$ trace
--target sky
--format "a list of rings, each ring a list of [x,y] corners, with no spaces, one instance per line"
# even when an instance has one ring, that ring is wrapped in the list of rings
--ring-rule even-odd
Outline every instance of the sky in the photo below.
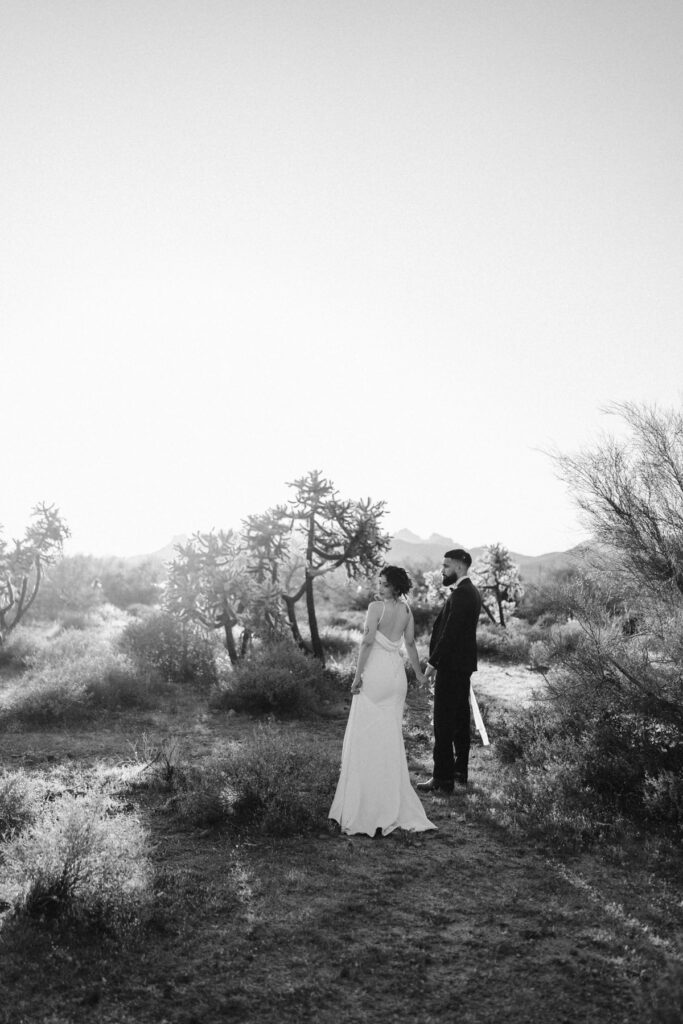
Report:
[[[38,501],[56,503],[72,530],[67,553],[131,555],[156,551],[181,534],[239,526],[243,517],[288,499],[288,482],[318,468],[347,497],[386,501],[386,529],[443,534],[468,547],[498,542],[527,555],[569,549],[587,536],[548,452],[588,449],[616,424],[604,408],[623,401],[679,407],[683,398],[683,6],[673,0],[6,0],[0,14],[0,224],[0,419],[3,435],[0,516],[6,538],[20,535]]]

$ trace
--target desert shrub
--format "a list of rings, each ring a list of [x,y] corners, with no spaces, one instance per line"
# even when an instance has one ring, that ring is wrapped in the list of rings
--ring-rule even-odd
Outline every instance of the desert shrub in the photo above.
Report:
[[[578,650],[584,639],[585,635],[584,629],[577,620],[571,619],[563,623],[556,623],[551,626],[549,632],[549,645],[553,657],[561,659]]]
[[[91,555],[67,555],[51,566],[43,579],[38,593],[29,613],[33,620],[66,621],[70,614],[86,616],[102,602],[102,593],[98,583],[98,560]]]
[[[595,814],[590,795],[582,785],[579,764],[557,760],[543,767],[512,768],[507,771],[504,783],[494,796],[491,809],[494,819],[505,826],[531,834],[557,851],[576,852],[609,839],[616,842],[624,833],[624,824],[620,816],[614,816],[607,822]]]
[[[236,745],[189,777],[178,799],[178,809],[193,822],[227,820],[239,827],[252,827],[272,835],[300,834],[325,826],[339,769],[339,758],[331,754],[326,746],[272,726],[261,726],[241,745]]]
[[[18,626],[9,636],[4,644],[0,645],[0,668],[6,668],[16,670],[22,670],[28,667],[38,656],[47,641],[34,631],[23,626]]]
[[[75,722],[88,718],[98,708],[150,706],[154,693],[162,689],[162,680],[150,674],[144,675],[135,671],[133,665],[121,652],[113,650],[107,639],[87,632],[69,630],[57,636],[32,656],[20,686],[16,687],[5,704],[4,719],[35,725]]]
[[[124,627],[119,640],[119,648],[143,671],[157,671],[168,680],[182,684],[193,683],[202,686],[212,686],[217,679],[215,648],[210,639],[193,623],[184,623],[166,612],[158,611],[141,618],[135,618]]]
[[[593,794],[597,814],[625,814],[639,827],[668,830],[679,836],[683,828],[677,779],[683,771],[683,641],[683,547],[680,540],[683,521],[683,415],[678,411],[625,403],[609,410],[622,417],[630,431],[621,438],[608,437],[575,455],[555,455],[555,460],[595,541],[572,583],[564,592],[566,611],[581,623],[581,634],[563,626],[551,639],[560,669],[546,679],[548,697],[562,728],[575,730],[582,785]]]
[[[3,894],[16,914],[49,918],[63,918],[75,923],[96,923],[107,927],[116,928],[135,919],[149,898],[151,877],[146,834],[137,818],[129,814],[122,814],[111,800],[100,793],[77,797],[66,795],[47,806],[39,819],[7,844],[3,852],[4,867]]]
[[[504,824],[522,828],[557,846],[567,849],[579,849],[605,837],[609,827],[601,814],[596,814],[598,803],[597,794],[587,780],[585,770],[586,745],[580,727],[571,728],[547,701],[535,701],[528,707],[509,712],[498,723],[499,734],[494,740],[494,753],[505,768],[494,804],[494,816]],[[622,826],[621,818],[613,808],[612,829],[619,831]]]
[[[136,787],[173,789],[183,772],[183,751],[181,738],[175,734],[156,736],[143,732],[138,742],[130,744],[134,755],[137,772]]]
[[[339,770],[339,756],[330,753],[326,746],[309,741],[302,743],[301,738],[273,728],[260,728],[248,743],[230,755],[227,766],[229,774],[229,808],[237,820],[250,822],[266,833],[283,835],[306,832],[325,824]]]
[[[119,608],[126,609],[135,604],[149,606],[159,602],[161,570],[159,566],[148,559],[141,562],[132,564],[121,558],[111,558],[102,561],[99,567],[99,579],[104,599]]]
[[[551,661],[551,651],[548,642],[537,640],[530,643],[529,652],[529,666],[540,671],[544,671],[548,669]]]
[[[479,655],[492,660],[513,663],[528,663],[530,646],[527,629],[524,624],[516,620],[510,619],[508,626],[504,628],[489,622],[480,623],[477,634],[477,646]]]
[[[43,784],[19,769],[18,771],[3,771],[0,775],[0,839],[4,839],[35,821],[39,814],[45,795],[45,788]]]
[[[232,791],[229,786],[229,778],[228,769],[224,757],[213,758],[199,766],[185,767],[175,775],[175,793],[173,804],[176,813],[181,820],[195,827],[212,827],[225,823],[231,816]]]
[[[546,699],[506,716],[504,732],[496,741],[494,748],[499,759],[511,769],[502,780],[509,811],[540,823],[546,816],[549,830],[562,818],[564,833],[570,833],[570,820],[575,819],[574,834],[587,842],[609,827],[620,827],[624,820],[665,834],[680,835],[683,830],[683,742],[677,724],[656,719],[653,708],[634,711],[631,697],[617,686],[588,689],[578,684],[575,676],[554,676],[546,691]],[[593,829],[589,822],[599,822],[601,827]]]
[[[657,775],[645,774],[643,786],[643,805],[647,818],[653,821],[663,823],[667,826],[680,829],[683,822],[683,772],[679,771],[663,770]]]
[[[546,578],[538,582],[526,584],[524,593],[515,611],[515,616],[532,624],[536,624],[542,621],[547,625],[564,621],[571,606],[571,590],[579,577],[580,569],[573,566],[551,571]]]
[[[337,658],[346,656],[351,653],[357,654],[362,635],[361,630],[340,626],[328,626],[320,633],[325,653]]]
[[[67,630],[87,630],[92,624],[92,619],[90,613],[72,609],[64,609],[58,613],[55,617],[63,628]]]
[[[223,709],[231,709],[258,714],[271,713],[284,716],[306,715],[315,712],[328,691],[329,683],[320,663],[297,648],[291,640],[285,639],[257,646],[245,660],[237,665],[225,683],[212,698],[212,706]]]

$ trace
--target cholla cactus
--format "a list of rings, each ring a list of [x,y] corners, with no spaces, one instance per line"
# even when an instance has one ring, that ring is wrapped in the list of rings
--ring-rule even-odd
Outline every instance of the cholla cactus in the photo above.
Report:
[[[443,602],[448,594],[448,588],[444,587],[442,583],[441,570],[434,570],[424,572],[424,579],[426,587],[426,600],[429,605],[433,607],[440,606]]]
[[[64,540],[70,536],[70,531],[56,506],[42,502],[32,509],[31,520],[22,540],[14,540],[12,548],[8,548],[7,542],[0,535],[0,645],[28,612],[36,597],[47,568],[52,565],[61,557]]]
[[[512,615],[520,598],[524,592],[518,566],[513,562],[508,549],[498,542],[488,546],[472,568],[471,575],[473,581],[481,593],[483,601],[489,616],[501,626],[505,627],[507,618]]]

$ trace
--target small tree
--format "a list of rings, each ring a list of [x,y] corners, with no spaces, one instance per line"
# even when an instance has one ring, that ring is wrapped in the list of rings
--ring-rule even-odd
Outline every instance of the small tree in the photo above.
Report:
[[[524,592],[517,564],[513,562],[508,549],[499,543],[488,545],[473,567],[471,573],[474,583],[481,592],[484,609],[492,620],[504,628],[506,627],[506,617],[513,613],[517,602]]]
[[[22,539],[13,541],[14,547],[9,549],[6,541],[0,535],[0,646],[4,643],[7,637],[25,616],[35,601],[47,568],[56,562],[61,555],[64,540],[70,536],[70,531],[56,506],[42,502],[35,506],[31,514],[31,520]]]

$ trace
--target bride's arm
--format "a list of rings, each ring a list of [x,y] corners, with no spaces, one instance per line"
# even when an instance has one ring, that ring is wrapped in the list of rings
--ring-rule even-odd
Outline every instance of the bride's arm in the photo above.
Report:
[[[354,693],[359,693],[362,683],[362,674],[375,638],[377,627],[379,622],[381,602],[374,602],[370,604],[367,612],[355,676],[350,690]]]
[[[426,680],[421,668],[417,651],[414,635],[414,621],[412,611],[408,606],[409,618],[403,636],[405,648],[411,665],[415,673],[418,683],[423,684]]]

